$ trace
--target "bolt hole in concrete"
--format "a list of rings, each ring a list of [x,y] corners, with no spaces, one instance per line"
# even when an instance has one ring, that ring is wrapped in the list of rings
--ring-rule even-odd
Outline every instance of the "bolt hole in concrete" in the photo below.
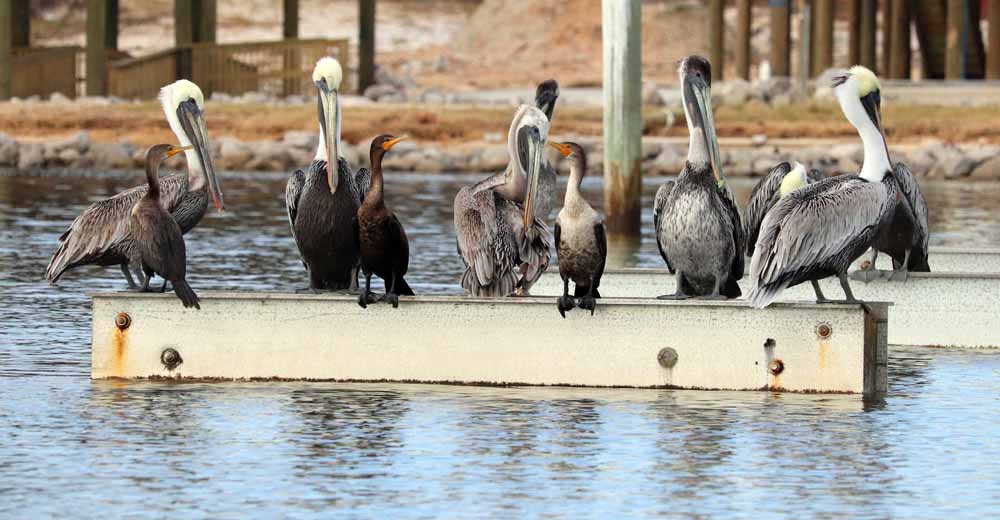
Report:
[[[831,325],[827,323],[820,323],[816,328],[816,332],[817,336],[821,339],[827,339],[832,336],[833,331]]]
[[[170,372],[183,363],[183,359],[177,350],[173,348],[167,348],[162,351],[160,359],[165,368]]]
[[[676,350],[670,347],[666,347],[661,349],[657,356],[658,362],[663,368],[673,368],[676,364],[678,360],[678,354]]]
[[[116,315],[115,324],[118,329],[123,330],[128,329],[131,323],[131,318],[129,314],[122,312]]]

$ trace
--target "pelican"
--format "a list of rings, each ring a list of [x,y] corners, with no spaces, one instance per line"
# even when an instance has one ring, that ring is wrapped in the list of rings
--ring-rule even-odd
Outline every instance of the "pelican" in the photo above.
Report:
[[[180,80],[161,88],[159,99],[170,127],[184,150],[188,171],[186,176],[180,175],[168,176],[159,181],[160,202],[171,215],[185,234],[197,225],[205,214],[210,196],[219,212],[223,212],[223,200],[210,153],[210,147],[204,117],[204,97],[198,86],[187,80]],[[74,220],[59,239],[60,244],[50,260],[47,270],[47,279],[54,285],[66,271],[82,265],[119,266],[130,288],[138,288],[128,267],[134,242],[127,230],[130,212],[135,205],[147,192],[149,186],[138,186],[93,204]],[[137,273],[144,285],[148,284],[141,271]]]
[[[682,96],[690,134],[688,159],[683,170],[672,187],[661,187],[660,202],[654,206],[658,245],[677,281],[675,295],[660,295],[659,299],[684,299],[694,295],[713,299],[739,297],[741,293],[737,281],[743,276],[745,243],[744,230],[734,198],[721,169],[721,161],[716,138],[710,98],[711,68],[708,60],[699,56],[689,56],[681,62],[679,72],[682,85]]]
[[[565,319],[565,312],[574,307],[574,299],[569,296],[569,280],[574,282],[574,296],[580,298],[579,307],[591,311],[592,316],[596,305],[595,298],[600,298],[599,287],[607,255],[607,240],[603,219],[584,198],[580,192],[580,186],[586,171],[586,158],[584,150],[576,143],[553,143],[548,143],[570,161],[570,176],[564,199],[564,204],[557,217],[554,230],[554,238],[559,264],[559,270],[564,286],[563,296],[558,299],[558,310]]]
[[[200,309],[199,299],[186,280],[186,255],[185,244],[180,226],[164,208],[161,201],[161,189],[158,177],[159,165],[164,159],[183,152],[186,148],[180,148],[167,144],[158,144],[148,150],[146,158],[146,173],[148,189],[130,211],[127,228],[134,244],[130,251],[132,262],[146,270],[159,275],[165,280],[162,291],[166,286],[166,281],[171,282],[174,291],[184,306]]]
[[[307,171],[297,170],[290,176],[286,186],[285,198],[290,227],[304,265],[309,275],[309,289],[315,291],[351,289],[357,285],[358,251],[353,239],[352,224],[360,205],[361,195],[357,184],[367,173],[367,169],[356,177],[341,153],[341,114],[339,92],[342,76],[342,68],[338,61],[325,56],[316,63],[312,77],[318,91],[319,140],[316,153]]]
[[[795,190],[822,179],[822,173],[815,169],[808,172],[801,163],[796,162],[794,168],[787,162],[782,162],[770,170],[768,174],[757,183],[751,192],[745,212],[745,232],[747,239],[747,250],[746,255],[752,258],[761,223],[766,213],[780,199]]]
[[[359,297],[359,306],[366,308],[367,304],[379,301],[370,290],[371,274],[377,275],[385,281],[386,293],[383,300],[391,304],[394,308],[398,307],[398,295],[415,295],[404,278],[408,268],[409,253],[408,240],[401,223],[385,205],[383,191],[382,159],[389,150],[407,137],[397,138],[391,135],[379,135],[372,141],[370,151],[371,167],[371,185],[358,211],[354,224],[354,235],[360,254],[361,264],[365,278],[365,290]]]
[[[547,223],[550,217],[554,204],[557,175],[555,170],[549,162],[545,160],[539,172],[537,195],[534,212],[536,217]],[[535,99],[536,107],[544,113],[550,125],[553,117],[554,108],[559,95],[558,82],[552,78],[544,81],[537,86]]]
[[[543,147],[548,135],[549,123],[545,114],[536,107],[521,105],[514,117],[508,135],[508,151],[512,164],[505,172],[499,173],[470,186],[463,187],[456,196],[454,206],[454,222],[457,238],[458,251],[466,266],[460,282],[467,293],[476,296],[508,296],[515,292],[525,294],[547,267],[550,259],[551,237],[546,226],[534,213],[534,202],[538,197],[539,174],[543,163]]]
[[[929,232],[927,204],[918,183],[908,168],[901,162],[896,162],[893,168],[893,175],[901,195],[897,201],[891,223],[881,229],[872,247],[872,257],[868,268],[852,274],[852,278],[862,280],[867,282],[876,277],[883,277],[893,281],[907,281],[909,272],[929,272],[928,255]],[[883,272],[875,268],[878,254],[883,251],[891,256],[894,270],[890,272]]]
[[[875,242],[880,230],[892,220],[899,192],[890,162],[882,125],[880,106],[880,87],[877,77],[869,70],[859,65],[834,77],[834,89],[843,113],[858,131],[863,143],[864,159],[860,174],[832,177],[796,190],[779,200],[764,217],[751,264],[752,287],[749,300],[754,307],[763,308],[775,300],[785,288],[808,281],[812,283],[818,302],[827,302],[816,281],[833,275],[838,277],[847,302],[857,302],[850,288],[846,273],[850,264]]]

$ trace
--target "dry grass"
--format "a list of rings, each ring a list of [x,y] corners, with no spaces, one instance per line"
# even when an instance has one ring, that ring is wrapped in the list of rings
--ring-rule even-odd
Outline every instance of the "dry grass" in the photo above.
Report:
[[[24,104],[0,103],[0,132],[18,139],[38,140],[69,135],[85,129],[96,142],[115,142],[126,139],[140,146],[172,141],[173,137],[164,121],[159,105],[151,103],[104,106],[90,105]],[[514,109],[503,107],[433,106],[415,105],[376,105],[344,108],[344,139],[351,142],[359,142],[383,132],[409,135],[418,140],[455,144],[468,141],[503,138]],[[758,102],[743,105],[718,107],[715,119],[720,137],[746,137],[762,133],[771,138],[824,138],[853,137],[855,132],[834,104],[809,104],[774,107]],[[886,108],[884,115],[890,138],[897,142],[935,138],[949,142],[974,142],[1000,144],[996,121],[1000,120],[1000,107],[939,107],[892,105]],[[207,119],[212,137],[232,136],[245,141],[278,140],[289,130],[315,131],[316,124],[315,107],[311,104],[300,106],[278,106],[223,104],[214,103],[207,109]],[[598,108],[570,108],[558,109],[553,131],[557,135],[600,136],[602,128],[602,114]],[[685,136],[687,131],[682,113],[678,112],[672,126],[667,128],[663,109],[647,108],[645,112],[645,134],[655,136]]]

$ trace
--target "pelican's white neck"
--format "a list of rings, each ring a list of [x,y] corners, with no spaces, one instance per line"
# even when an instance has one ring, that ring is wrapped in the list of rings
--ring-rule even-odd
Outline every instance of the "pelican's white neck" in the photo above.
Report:
[[[881,182],[886,173],[891,171],[891,163],[887,151],[887,146],[882,134],[869,117],[857,95],[858,89],[854,83],[856,79],[852,77],[835,90],[843,112],[847,118],[857,129],[863,144],[864,154],[863,165],[859,176],[871,182]]]
[[[696,127],[693,123],[693,119],[689,109],[690,105],[682,88],[682,103],[684,108],[689,134],[689,148],[687,161],[692,164],[708,164],[710,160],[708,152],[708,146],[706,142],[701,128]]]

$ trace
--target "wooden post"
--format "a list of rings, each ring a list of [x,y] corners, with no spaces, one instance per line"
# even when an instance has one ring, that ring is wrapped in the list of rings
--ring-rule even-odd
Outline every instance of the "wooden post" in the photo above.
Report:
[[[771,38],[771,63],[772,75],[778,77],[790,77],[790,0],[769,0],[769,7]]]
[[[118,21],[119,17],[119,0],[108,0],[108,6],[106,15],[105,38],[105,49],[118,50],[118,45],[119,25]]]
[[[963,61],[964,43],[962,36],[965,16],[964,11],[965,4],[964,0],[947,0],[947,13],[946,17],[947,29],[945,75],[945,79],[962,79],[964,75],[964,65]]]
[[[641,149],[642,129],[641,0],[602,0],[603,76],[603,95],[604,99],[603,118],[605,210],[609,235],[640,236],[641,192]]]
[[[283,39],[297,39],[299,36],[299,4],[298,0],[283,0]]]
[[[987,66],[987,73],[986,75],[988,79],[1000,79],[1000,0],[990,0],[987,5],[988,35]]]
[[[713,76],[713,80],[722,81],[724,68],[724,38],[725,30],[723,17],[725,4],[724,0],[709,0],[708,5],[708,25],[709,47],[709,59],[712,66]]]
[[[910,60],[911,56],[910,39],[911,35],[910,26],[911,16],[908,0],[891,0],[893,5],[891,9],[894,16],[891,25],[891,39],[888,77],[898,79],[910,79]]]
[[[818,76],[833,65],[834,0],[816,0],[813,13],[815,32],[812,38],[815,42],[813,58],[813,77]]]
[[[806,0],[801,3],[801,14],[799,32],[799,60],[797,74],[798,81],[801,87],[805,88],[812,68],[811,59],[814,47],[814,37],[812,30],[815,25],[813,17],[812,3]]]
[[[208,42],[215,43],[217,40],[217,0],[198,0],[194,14],[194,21],[197,29],[195,37],[195,41],[200,42]]]
[[[375,45],[375,32],[376,4],[375,0],[359,0],[359,59],[358,82],[358,93],[363,93],[365,89],[375,83],[374,65]]]
[[[107,50],[106,46],[107,40],[108,0],[88,0],[87,6],[86,59],[86,92],[88,96],[102,96],[107,94]]]
[[[751,35],[751,19],[752,15],[751,4],[751,0],[737,0],[737,16],[736,39],[735,56],[737,76],[749,82],[750,78],[751,47],[750,45]]]
[[[861,0],[860,5],[859,28],[859,39],[860,49],[858,62],[862,65],[872,70],[876,70],[876,39],[877,25],[876,20],[877,8],[877,4],[876,0]]]
[[[9,1],[0,2],[0,100],[8,100],[12,95],[12,39],[11,35],[14,22],[13,7]]]
[[[890,68],[891,48],[891,43],[893,39],[892,31],[894,23],[895,13],[893,10],[893,0],[881,0],[880,4],[881,10],[881,21],[882,35],[878,73],[882,75],[888,76]]]
[[[12,34],[12,47],[26,47],[30,46],[30,28],[31,24],[30,7],[30,2],[27,0],[12,0],[13,5],[12,18],[12,26],[9,34]]]
[[[848,16],[848,39],[849,43],[848,47],[847,66],[849,67],[858,64],[860,60],[860,0],[847,0]]]
[[[192,21],[194,13],[194,0],[174,0],[174,20],[175,46],[180,47],[189,45],[195,41],[194,28]]]

